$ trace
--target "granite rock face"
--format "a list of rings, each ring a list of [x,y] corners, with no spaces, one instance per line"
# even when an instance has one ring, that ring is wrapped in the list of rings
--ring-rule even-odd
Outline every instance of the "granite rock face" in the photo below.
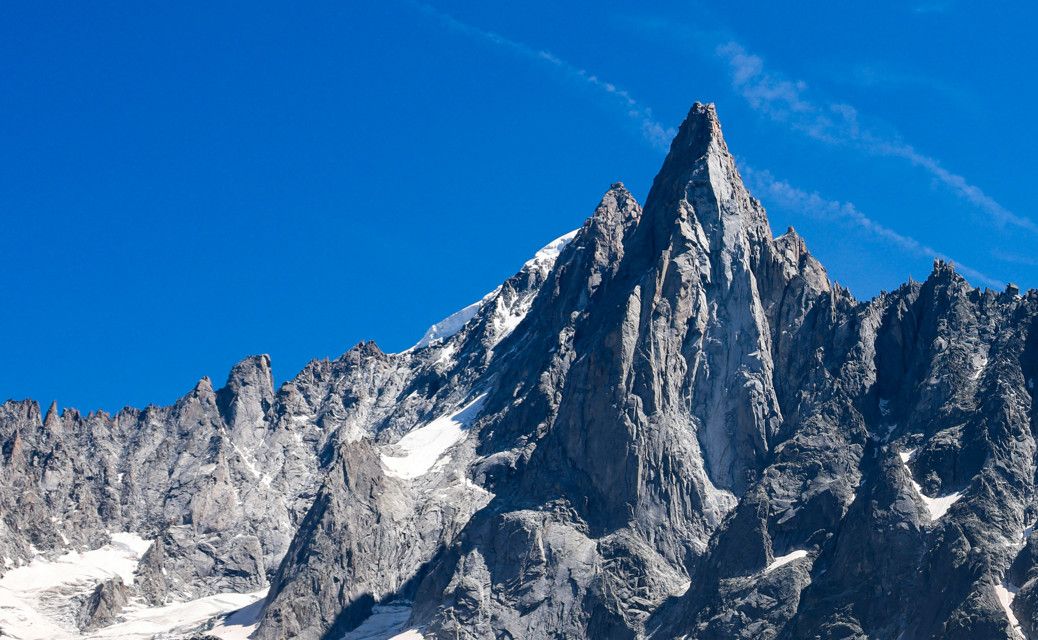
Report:
[[[262,640],[340,638],[387,604],[410,606],[407,624],[429,638],[1018,638],[1038,635],[1038,543],[1029,536],[1038,517],[1035,498],[1038,354],[1038,293],[978,291],[940,260],[925,283],[911,282],[863,303],[832,281],[793,229],[774,237],[762,206],[743,186],[712,106],[695,104],[682,126],[643,206],[617,182],[581,228],[549,245],[487,297],[433,327],[412,350],[390,355],[365,342],[333,361],[315,361],[275,391],[265,355],[240,362],[219,391],[205,379],[172,407],[83,415],[20,401],[0,405],[0,553],[17,561],[104,544],[110,532],[130,530],[154,541],[138,567],[131,594],[153,604],[270,587],[254,637]]]
[[[128,596],[126,587],[121,578],[115,577],[100,583],[81,605],[77,617],[77,626],[84,631],[91,631],[107,625],[115,621],[122,610],[128,603]]]

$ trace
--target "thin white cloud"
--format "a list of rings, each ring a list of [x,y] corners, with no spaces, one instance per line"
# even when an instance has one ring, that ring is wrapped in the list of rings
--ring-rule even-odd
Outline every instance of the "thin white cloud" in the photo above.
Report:
[[[825,112],[805,97],[806,83],[792,81],[766,71],[762,59],[749,53],[735,42],[720,46],[717,52],[727,58],[732,68],[734,82],[751,105],[778,120],[787,120],[813,137],[834,143],[849,135],[859,138],[863,135],[857,124],[857,113],[850,105],[830,104]],[[412,1],[413,6],[455,32],[510,51],[515,55],[547,64],[561,71],[567,76],[613,97],[625,110],[628,117],[641,124],[642,135],[655,147],[666,150],[676,133],[675,129],[665,127],[653,117],[651,109],[641,104],[625,90],[551,53],[464,22],[425,3]],[[877,238],[891,243],[914,254],[950,260],[947,256],[916,240],[885,227],[860,212],[853,204],[827,200],[816,193],[808,193],[776,179],[768,172],[743,168],[743,174],[752,190],[757,190],[781,206],[798,210],[813,216],[844,220],[863,228]],[[1004,284],[958,262],[960,272],[976,281],[999,288]],[[954,174],[947,174],[946,181],[962,180],[961,189],[968,190],[971,186]],[[906,158],[924,167],[925,156]],[[933,172],[940,167],[933,161],[930,166]],[[987,197],[977,189],[976,197]]]
[[[449,29],[463,35],[509,51],[515,55],[552,66],[573,80],[597,90],[605,97],[610,97],[612,103],[624,110],[627,117],[639,124],[641,132],[645,139],[656,148],[664,151],[668,149],[671,139],[677,134],[675,129],[666,127],[653,117],[652,110],[636,101],[629,92],[584,69],[570,63],[546,50],[540,49],[506,37],[498,33],[478,27],[462,21],[423,2],[414,1],[409,3],[425,14],[435,19]]]
[[[946,13],[954,8],[954,2],[949,0],[937,1],[915,3],[912,7],[912,12],[919,14],[941,14]]]
[[[749,188],[765,202],[770,202],[780,207],[825,220],[835,220],[856,226],[877,238],[915,255],[952,261],[947,255],[912,237],[898,232],[874,220],[862,212],[852,203],[828,199],[815,192],[807,192],[776,178],[769,172],[742,166],[741,172]],[[972,280],[994,288],[1002,288],[1004,283],[960,262],[955,262],[959,271]]]
[[[911,145],[896,138],[882,135],[860,123],[859,111],[847,103],[817,101],[809,98],[807,84],[802,81],[790,80],[782,74],[767,70],[763,58],[749,52],[741,45],[732,40],[717,47],[715,52],[729,67],[733,88],[757,111],[774,120],[786,123],[813,139],[832,144],[849,144],[857,146],[872,154],[901,159],[923,170],[961,199],[985,212],[998,224],[1009,225],[1038,234],[1038,222],[1012,212],[961,175],[949,171],[936,159],[920,152]]]
[[[1038,258],[1030,255],[1023,255],[998,249],[994,249],[991,253],[993,257],[1001,261],[1013,264],[1032,267],[1038,267]]]

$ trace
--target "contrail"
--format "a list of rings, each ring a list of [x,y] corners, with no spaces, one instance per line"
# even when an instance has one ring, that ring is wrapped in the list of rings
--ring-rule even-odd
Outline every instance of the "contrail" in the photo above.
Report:
[[[603,95],[612,98],[611,103],[623,109],[626,116],[638,123],[643,136],[656,149],[667,150],[672,139],[676,134],[676,130],[665,127],[654,118],[651,109],[639,103],[626,90],[558,57],[549,51],[536,48],[494,32],[464,22],[425,3],[414,1],[409,3],[423,13],[435,19],[447,28],[466,36],[507,50],[516,55],[548,65],[559,70],[566,76],[580,83],[599,90]]]
[[[776,121],[783,122],[812,138],[826,143],[855,145],[872,154],[902,159],[922,169],[960,198],[988,214],[999,224],[1010,225],[1038,234],[1038,223],[1026,217],[1013,213],[964,177],[948,170],[936,159],[920,152],[905,142],[880,135],[859,123],[859,111],[849,104],[833,102],[819,103],[806,98],[807,86],[803,81],[791,80],[781,74],[767,70],[761,57],[750,53],[741,45],[732,40],[717,47],[715,53],[728,64],[733,88],[757,111]]]
[[[599,90],[625,109],[626,115],[640,124],[642,135],[654,148],[666,150],[676,133],[675,129],[665,127],[653,117],[651,109],[641,104],[626,90],[558,57],[552,53],[462,21],[427,4],[415,0],[408,3],[452,31],[509,51],[516,55],[560,70],[568,77]],[[916,240],[876,222],[859,211],[853,204],[827,200],[816,193],[809,193],[773,178],[769,172],[744,168],[743,173],[756,191],[764,193],[781,206],[819,217],[843,219],[868,231],[875,237],[891,243],[915,255],[950,260],[947,256]],[[734,42],[717,49],[729,58],[733,71],[733,81],[754,108],[770,113],[775,119],[787,119],[790,114],[810,114],[818,111],[818,106],[802,98],[805,85],[766,73],[761,58],[748,54]],[[843,121],[843,125],[829,117],[804,118],[798,125],[820,140],[837,141],[837,133],[850,131],[862,136],[856,125],[856,112],[848,105],[832,105],[830,111]],[[1002,287],[1004,283],[957,262],[960,272],[977,281],[995,287]],[[981,199],[988,197],[958,176],[948,173],[945,182],[950,183],[961,180],[960,190]],[[935,173],[940,167],[934,160],[927,165],[925,156],[911,157],[906,146],[900,155]],[[1011,222],[1015,216],[1002,209],[1006,220]],[[887,155],[899,155],[892,151]]]
[[[862,212],[852,203],[827,199],[815,192],[806,192],[776,178],[768,171],[761,171],[743,166],[740,170],[752,191],[784,208],[802,212],[817,218],[829,220],[840,220],[857,226],[874,236],[915,255],[952,261],[948,256],[912,237],[900,233],[874,220]],[[994,288],[1004,288],[1004,283],[958,261],[954,261],[959,271],[972,280]]]

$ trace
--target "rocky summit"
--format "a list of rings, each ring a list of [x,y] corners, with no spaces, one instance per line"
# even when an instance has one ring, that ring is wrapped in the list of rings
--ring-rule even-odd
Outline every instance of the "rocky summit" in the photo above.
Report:
[[[833,281],[793,229],[775,238],[762,206],[745,189],[712,105],[695,104],[684,121],[643,205],[614,183],[580,229],[551,243],[484,299],[434,326],[414,348],[393,355],[366,341],[333,361],[316,361],[275,390],[266,355],[242,360],[219,389],[206,378],[172,406],[87,414],[15,400],[0,405],[0,636],[17,638],[114,637],[301,639],[419,638],[1038,639],[1038,502],[1034,493],[1038,471],[1038,292],[977,290],[941,260],[926,279],[861,302]]]

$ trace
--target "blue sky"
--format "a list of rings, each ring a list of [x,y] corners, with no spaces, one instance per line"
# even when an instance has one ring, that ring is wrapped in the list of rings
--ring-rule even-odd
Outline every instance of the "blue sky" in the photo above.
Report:
[[[863,299],[929,272],[935,253],[953,259],[976,286],[1038,286],[1038,215],[1031,203],[1036,141],[1034,4],[1012,1],[985,8],[955,0],[894,3],[803,2],[795,12],[773,2],[721,3],[387,2],[364,3],[87,3],[7,2],[0,6],[0,300],[0,397],[31,397],[85,410],[172,402],[205,374],[222,384],[230,365],[250,353],[270,353],[280,383],[314,357],[336,356],[361,339],[375,339],[386,351],[407,348],[432,323],[495,287],[547,241],[581,224],[610,183],[620,178],[642,200],[664,155],[666,138],[696,100],[717,103],[729,144],[778,233],[794,224],[834,277]]]

